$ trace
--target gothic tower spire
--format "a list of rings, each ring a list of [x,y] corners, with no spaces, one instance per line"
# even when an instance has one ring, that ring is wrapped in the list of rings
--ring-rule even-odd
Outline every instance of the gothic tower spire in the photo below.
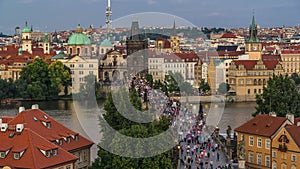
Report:
[[[249,39],[248,41],[251,42],[259,42],[259,40],[257,36],[257,26],[255,22],[255,18],[253,14],[252,21],[252,22],[250,26],[249,33],[250,34]]]

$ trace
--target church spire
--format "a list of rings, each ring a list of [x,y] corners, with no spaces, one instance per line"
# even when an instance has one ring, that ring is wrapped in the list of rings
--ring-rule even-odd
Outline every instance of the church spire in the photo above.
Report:
[[[259,42],[259,40],[257,36],[257,25],[255,23],[255,18],[253,14],[252,21],[252,22],[250,26],[249,32],[250,36],[248,41],[251,42]]]
[[[173,29],[172,36],[176,36],[176,23],[174,18]]]

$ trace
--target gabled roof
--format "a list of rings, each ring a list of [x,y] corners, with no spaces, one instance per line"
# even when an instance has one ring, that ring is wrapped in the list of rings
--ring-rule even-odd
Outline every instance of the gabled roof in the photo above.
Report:
[[[236,66],[243,65],[244,65],[245,69],[248,70],[253,70],[258,61],[259,60],[235,60],[234,62]],[[278,60],[262,60],[263,64],[265,65],[268,70],[274,70],[274,69],[279,62]]]
[[[233,34],[234,33],[228,32],[224,34],[220,37],[223,38],[238,38]]]
[[[17,168],[26,168],[37,169],[50,168],[59,165],[63,165],[69,163],[73,163],[77,160],[76,156],[68,152],[62,148],[50,142],[35,132],[29,129],[25,128],[20,134],[16,134],[15,133],[13,137],[9,137],[12,131],[0,132],[1,148],[9,151],[5,158],[0,158],[0,167],[7,166],[11,166]],[[44,155],[41,150],[45,151],[46,147],[49,150],[57,149],[57,155],[51,154],[49,158]],[[19,160],[14,159],[14,153],[19,153],[23,152],[23,153]]]
[[[66,143],[66,139],[61,146],[63,148],[68,151],[70,151],[78,149],[84,147],[89,147],[93,145],[94,143],[87,139],[81,136],[76,132],[75,132],[64,126],[48,115],[42,111],[38,109],[33,109],[31,110],[27,110],[23,111],[20,113],[12,120],[8,123],[9,125],[24,124],[25,128],[29,128],[37,133],[41,136],[48,140],[53,142],[68,136],[73,139],[70,139],[70,143]],[[46,122],[50,123],[50,127],[48,128],[42,123],[48,123]],[[78,137],[78,141],[73,138],[76,134]]]
[[[267,115],[258,115],[250,120],[234,130],[241,133],[244,133],[254,135],[264,136],[269,138],[274,135],[277,130],[287,121],[287,119],[283,117],[275,117]]]
[[[295,142],[298,146],[299,149],[300,147],[300,127],[296,125],[288,125],[285,127],[287,131],[291,136]]]

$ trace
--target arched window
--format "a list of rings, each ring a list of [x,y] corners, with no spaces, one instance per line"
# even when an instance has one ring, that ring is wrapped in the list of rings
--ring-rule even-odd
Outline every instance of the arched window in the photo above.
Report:
[[[73,53],[72,48],[69,49],[69,50],[70,55],[71,54]]]
[[[102,47],[101,52],[101,54],[104,54],[104,49]]]
[[[77,48],[77,55],[80,55],[80,48]]]

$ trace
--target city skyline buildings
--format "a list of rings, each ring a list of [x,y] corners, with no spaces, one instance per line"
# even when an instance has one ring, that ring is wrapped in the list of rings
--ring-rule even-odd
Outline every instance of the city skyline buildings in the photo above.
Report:
[[[248,27],[249,22],[254,9],[258,24],[262,27],[279,27],[284,25],[289,26],[296,26],[300,23],[297,19],[299,12],[300,2],[296,0],[289,0],[285,1],[281,0],[271,1],[272,0],[258,1],[245,1],[241,2],[237,0],[231,0],[225,3],[220,0],[215,0],[211,1],[205,0],[201,1],[191,0],[160,1],[154,0],[143,0],[139,1],[129,0],[112,0],[112,9],[114,12],[112,19],[113,21],[124,16],[136,13],[151,12],[166,13],[183,18],[192,23],[198,27],[220,27],[229,28]],[[14,1],[0,0],[0,9],[3,15],[0,26],[0,32],[12,34],[16,26],[23,27],[26,20],[33,26],[34,30],[46,31],[63,30],[70,30],[79,23],[87,28],[90,25],[97,27],[105,25],[105,13],[107,4],[107,0],[66,0],[62,1],[52,0],[53,1],[45,0],[41,1],[35,0],[18,0]],[[168,22],[162,21],[160,26],[172,26],[173,18]],[[157,25],[161,22],[157,21]]]

